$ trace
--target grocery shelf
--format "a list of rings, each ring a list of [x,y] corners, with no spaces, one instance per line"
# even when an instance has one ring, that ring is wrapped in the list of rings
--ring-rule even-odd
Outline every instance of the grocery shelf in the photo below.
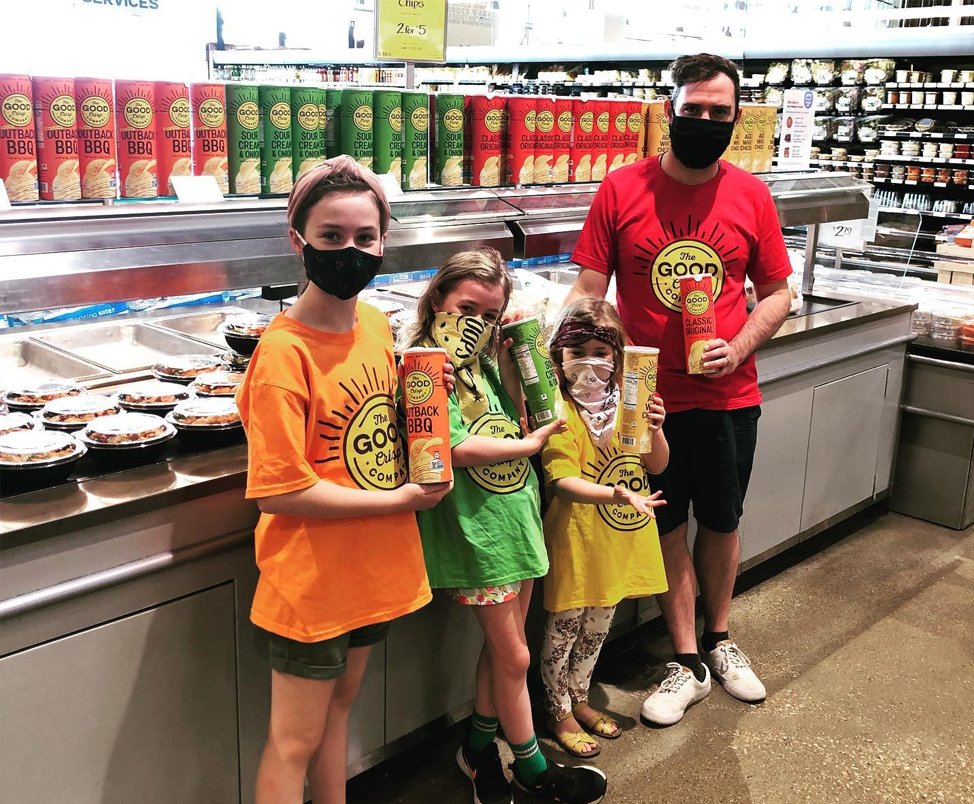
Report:
[[[881,154],[876,157],[877,161],[903,162],[914,163],[926,163],[946,165],[974,166],[974,158],[934,157],[911,156],[897,155],[885,155]]]
[[[913,208],[887,207],[880,207],[878,212],[885,213],[913,213],[931,217],[948,218],[957,218],[965,220],[969,220],[974,219],[974,214],[955,212],[956,213],[911,209]]]
[[[257,65],[292,66],[302,65],[315,66],[371,66],[388,68],[400,66],[404,66],[406,62],[394,62],[378,61],[374,58],[347,51],[328,52],[311,50],[291,49],[241,50],[211,50],[209,54],[213,66],[234,66]]]
[[[953,83],[933,82],[887,82],[884,87],[894,89],[898,88],[903,89],[932,89],[969,90],[974,89],[974,82],[963,83],[957,82]]]
[[[921,186],[925,189],[933,187],[940,188],[945,188],[952,187],[958,189],[963,189],[974,190],[974,184],[966,185],[956,185],[952,183],[936,182],[922,182],[918,180],[895,179],[889,178],[874,178],[870,180],[874,183],[911,186]]]
[[[935,139],[945,139],[974,140],[974,133],[930,132],[902,131],[885,131],[880,134],[881,139],[922,139],[926,138]]]

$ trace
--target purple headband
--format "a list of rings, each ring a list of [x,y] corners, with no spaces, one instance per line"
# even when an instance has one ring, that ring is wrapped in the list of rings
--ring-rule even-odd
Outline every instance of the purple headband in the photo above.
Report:
[[[557,348],[580,344],[592,339],[598,340],[613,347],[618,338],[618,334],[612,328],[593,325],[585,322],[575,321],[569,321],[562,325],[552,343],[552,347]]]

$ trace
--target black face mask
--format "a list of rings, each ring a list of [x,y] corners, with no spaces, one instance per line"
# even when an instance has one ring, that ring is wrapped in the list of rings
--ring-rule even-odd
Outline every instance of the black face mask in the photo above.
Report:
[[[729,146],[732,138],[734,125],[732,121],[716,121],[707,119],[679,116],[674,115],[670,128],[670,135],[673,152],[682,164],[691,169],[704,169],[715,163]]]
[[[382,257],[361,250],[353,246],[340,249],[319,250],[314,248],[298,235],[303,243],[303,257],[308,280],[324,292],[343,300],[349,300],[364,290],[377,274],[382,262]]]

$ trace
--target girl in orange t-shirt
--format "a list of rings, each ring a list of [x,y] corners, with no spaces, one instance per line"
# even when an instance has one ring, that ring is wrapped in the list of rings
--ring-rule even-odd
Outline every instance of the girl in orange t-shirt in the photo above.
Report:
[[[259,578],[250,619],[268,634],[272,680],[269,736],[258,771],[256,804],[302,804],[306,776],[315,802],[344,803],[349,711],[359,691],[371,645],[385,638],[390,621],[420,608],[431,599],[415,512],[435,505],[453,484],[419,485],[406,483],[406,462],[395,411],[397,379],[391,331],[384,314],[356,298],[378,272],[390,218],[389,205],[375,176],[347,156],[339,156],[306,173],[293,187],[288,206],[289,235],[296,252],[302,255],[310,283],[295,304],[273,321],[262,336],[236,397],[249,439],[248,498],[257,499],[262,514],[255,533]]]

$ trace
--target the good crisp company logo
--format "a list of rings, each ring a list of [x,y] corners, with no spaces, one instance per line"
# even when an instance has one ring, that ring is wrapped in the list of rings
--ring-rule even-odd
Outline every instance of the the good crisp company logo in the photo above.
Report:
[[[430,375],[423,371],[415,370],[408,373],[405,379],[405,393],[407,401],[412,405],[421,405],[431,399],[434,391],[434,384]]]
[[[607,111],[599,113],[596,122],[599,131],[603,133],[607,133],[609,129],[610,117],[610,113]]]
[[[560,131],[564,133],[570,133],[573,123],[573,113],[570,111],[563,111],[558,115],[557,124]]]
[[[584,133],[592,133],[595,120],[595,116],[593,112],[584,112],[579,119],[579,126]]]
[[[313,460],[327,473],[342,465],[350,478],[361,488],[369,490],[389,490],[397,488],[406,481],[405,453],[400,435],[394,403],[391,393],[392,383],[388,370],[383,377],[362,364],[361,373],[340,384],[346,398],[324,410],[321,418],[317,419],[319,443],[324,443],[323,456]]]
[[[638,133],[642,127],[643,121],[643,116],[641,112],[632,112],[628,117],[628,127],[630,132],[634,133]]]
[[[318,107],[317,103],[304,103],[297,110],[297,120],[300,127],[305,130],[310,131],[315,131],[319,130]]]
[[[540,356],[545,359],[550,359],[550,355],[547,343],[544,338],[544,329],[538,332],[535,341],[535,347]]]
[[[259,123],[259,107],[257,103],[252,101],[246,101],[241,103],[236,112],[236,119],[241,128],[248,130],[257,130]]]
[[[668,309],[679,314],[683,310],[678,280],[691,275],[709,275],[713,277],[713,302],[719,298],[725,278],[725,271],[742,257],[738,240],[727,237],[729,233],[722,231],[720,222],[707,225],[702,221],[695,221],[690,217],[679,224],[674,221],[660,221],[659,230],[637,243],[634,258],[637,264],[632,271],[635,277],[648,277],[655,296]]]
[[[361,131],[368,131],[372,130],[373,124],[373,111],[371,105],[362,104],[355,109],[352,117],[354,125]]]
[[[488,491],[501,494],[512,493],[524,488],[530,471],[530,465],[526,459],[515,459],[487,465],[469,467],[465,470],[475,483]],[[488,413],[475,421],[469,428],[470,434],[499,438],[516,439],[520,437],[519,428],[501,413]]]
[[[542,133],[549,133],[553,130],[554,124],[554,116],[552,112],[547,110],[537,113],[536,119],[536,129]]]
[[[463,127],[464,117],[462,109],[452,108],[446,110],[443,115],[443,125],[449,132],[456,133],[462,131]]]
[[[58,126],[65,127],[72,127],[76,124],[77,118],[77,113],[75,101],[73,97],[66,94],[56,96],[51,102],[50,107],[50,113],[51,117]]]
[[[524,120],[525,128],[530,132],[536,132],[536,126],[537,112],[534,110],[529,110],[526,114]]]
[[[168,113],[170,119],[174,125],[180,128],[188,128],[191,121],[191,108],[189,100],[184,97],[177,97],[169,104]]]
[[[410,121],[413,128],[418,131],[424,131],[428,130],[429,124],[429,109],[423,105],[412,110],[410,117]]]
[[[614,123],[616,132],[621,134],[626,132],[628,124],[628,113],[625,111],[617,113],[614,119]]]
[[[389,112],[387,118],[388,124],[393,131],[398,133],[398,132],[402,131],[403,119],[403,114],[402,107],[396,104]]]
[[[493,133],[499,133],[503,127],[505,114],[503,109],[489,109],[485,115],[484,124],[487,130]]]
[[[31,101],[26,95],[19,93],[14,93],[4,97],[2,105],[2,115],[5,122],[12,127],[26,127],[31,123],[33,116],[33,111]]]
[[[111,117],[111,108],[107,100],[99,95],[92,95],[84,98],[81,102],[80,107],[81,118],[85,125],[91,128],[100,128],[107,125]]]
[[[710,301],[708,296],[705,292],[698,290],[693,290],[687,296],[685,302],[687,311],[692,315],[697,316],[706,313],[710,306]]]
[[[136,97],[130,99],[124,103],[123,110],[123,116],[126,123],[129,127],[136,129],[148,129],[152,124],[153,116],[151,104],[144,98]]]
[[[585,479],[603,486],[613,487],[617,485],[622,486],[635,493],[645,495],[649,493],[649,484],[647,474],[638,455],[623,453],[614,448],[598,448],[595,460],[582,469],[582,474]],[[632,531],[643,527],[648,520],[648,516],[640,513],[628,505],[597,505],[597,510],[603,521],[613,529],[619,531]]]
[[[291,117],[290,104],[284,101],[280,101],[273,104],[269,111],[269,116],[271,124],[276,128],[282,130],[289,129],[291,125]]]
[[[215,98],[207,98],[200,103],[199,108],[199,117],[202,124],[208,128],[216,128],[222,125],[225,119],[225,111],[223,103],[219,100]]]

